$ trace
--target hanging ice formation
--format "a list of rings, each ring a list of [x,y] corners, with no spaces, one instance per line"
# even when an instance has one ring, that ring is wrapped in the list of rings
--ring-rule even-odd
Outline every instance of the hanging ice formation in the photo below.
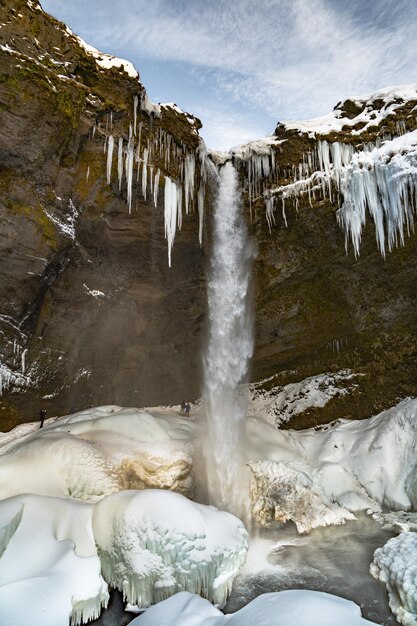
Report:
[[[315,148],[304,155],[301,163],[289,170],[280,171],[281,178],[293,180],[289,184],[264,190],[265,210],[267,222],[270,229],[275,222],[275,213],[278,200],[281,204],[283,217],[286,224],[285,204],[288,199],[293,200],[297,211],[300,198],[307,196],[310,204],[318,198],[327,198],[331,201],[338,201],[340,206],[337,215],[338,222],[346,234],[346,247],[351,239],[354,248],[355,256],[359,255],[362,231],[366,221],[367,210],[375,223],[376,242],[384,258],[387,247],[390,252],[394,246],[404,244],[404,231],[414,231],[414,213],[417,207],[417,131],[407,132],[404,124],[398,123],[399,137],[366,144],[359,150],[352,145],[339,142],[318,141]]]
[[[177,228],[181,230],[183,205],[186,214],[198,211],[199,224],[198,231],[199,241],[201,246],[203,229],[205,189],[207,175],[206,168],[208,164],[206,147],[202,141],[195,151],[176,142],[172,135],[152,122],[148,128],[142,119],[138,122],[139,97],[133,96],[133,120],[130,125],[128,141],[125,141],[123,136],[118,137],[117,162],[118,187],[121,191],[125,175],[126,191],[126,198],[129,214],[131,213],[134,194],[134,177],[140,185],[142,197],[146,202],[149,188],[154,207],[157,208],[161,172],[165,175],[164,213],[165,219],[165,231],[168,247],[168,262],[171,267],[172,255],[172,248]],[[105,144],[107,151],[107,183],[111,185],[114,149],[116,140],[113,133],[107,137]],[[152,104],[145,94],[140,101],[140,111],[145,113],[153,119],[161,117],[161,106]],[[107,121],[106,130],[112,129],[112,113]],[[172,171],[178,172],[174,181]],[[199,187],[196,191],[196,180],[199,180]]]
[[[243,146],[238,149],[231,151],[231,155],[239,169],[243,169],[245,185],[245,189],[247,193],[251,217],[252,219],[252,204],[259,198],[265,197],[269,186],[274,183],[278,182],[276,166],[275,165],[275,154],[273,146],[278,143],[273,137],[262,141],[252,142]]]

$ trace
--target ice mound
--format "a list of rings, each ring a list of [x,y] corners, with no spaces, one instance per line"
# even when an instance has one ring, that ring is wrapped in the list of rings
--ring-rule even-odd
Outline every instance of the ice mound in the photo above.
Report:
[[[5,626],[68,626],[69,621],[75,626],[96,618],[107,604],[109,597],[107,585],[100,574],[100,564],[92,532],[92,505],[63,499],[43,497],[34,495],[23,495],[0,501],[0,625]]]
[[[188,593],[179,593],[167,600],[149,609],[142,615],[131,622],[131,626],[268,626],[363,626],[373,624],[361,617],[360,608],[352,602],[326,593],[303,590],[291,590],[261,595],[246,606],[232,615],[224,615],[214,607],[206,600]]]
[[[119,492],[104,499],[95,505],[93,516],[93,530],[101,561],[103,574],[109,585],[121,590],[129,603],[143,607],[165,599],[177,592],[184,590],[196,593],[221,606],[225,604],[234,579],[245,560],[248,541],[248,535],[242,523],[236,517],[211,507],[193,503],[180,495],[169,491],[147,490]]]
[[[257,420],[249,420],[250,455],[252,459],[262,459],[249,463],[253,473],[251,492],[253,517],[258,525],[267,525],[291,519],[296,523],[300,531],[304,532],[316,527],[337,523],[350,519],[355,511],[408,510],[417,506],[417,486],[415,449],[417,444],[417,399],[407,399],[392,408],[366,420],[356,421],[341,420],[329,426],[303,431],[278,431]]]
[[[188,441],[193,435],[191,424],[172,415],[168,418],[131,408],[123,409],[115,405],[95,408],[51,421],[42,429],[17,428],[0,440],[0,498],[7,498],[25,492],[56,497],[65,496],[87,501],[94,502],[111,493],[128,488],[154,488],[173,489],[191,497],[193,488],[192,464]]]
[[[284,523],[291,520],[296,524],[299,533],[307,532],[316,527],[342,523],[347,520],[355,518],[353,514],[330,499],[315,480],[315,470],[311,467],[311,473],[307,472],[304,465],[264,462],[250,464],[253,474],[253,479],[251,483],[252,514],[258,526],[270,526],[273,522]],[[343,471],[338,468],[338,475]]]
[[[399,622],[405,626],[417,626],[417,534],[413,532],[405,532],[396,537],[391,539],[382,547],[375,551],[373,562],[370,567],[371,574],[387,588],[390,608]]]

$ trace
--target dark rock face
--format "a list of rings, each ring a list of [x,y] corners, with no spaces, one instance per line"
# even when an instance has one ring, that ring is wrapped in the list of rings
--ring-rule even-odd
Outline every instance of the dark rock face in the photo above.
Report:
[[[175,402],[200,395],[201,349],[205,320],[205,253],[210,247],[210,210],[206,218],[204,248],[198,244],[198,220],[194,211],[184,217],[182,230],[176,235],[172,269],[168,268],[163,213],[163,175],[178,177],[179,165],[154,152],[149,164],[162,170],[158,206],[142,198],[138,184],[134,178],[132,215],[128,215],[125,181],[119,192],[115,149],[111,186],[106,184],[106,156],[102,148],[110,132],[127,140],[133,117],[133,98],[143,99],[144,87],[119,67],[103,70],[63,25],[44,13],[36,2],[3,0],[0,4],[2,20],[0,70],[0,299],[1,367],[0,430],[6,429],[20,421],[36,418],[40,406],[46,406],[49,415],[104,403],[141,406]],[[317,199],[311,207],[301,200],[298,209],[287,206],[288,228],[280,217],[269,234],[262,204],[254,204],[246,214],[259,249],[254,269],[256,344],[251,379],[275,378],[264,386],[291,383],[316,374],[350,368],[356,375],[354,392],[333,398],[324,408],[311,410],[292,420],[290,427],[305,427],[342,417],[365,418],[405,397],[417,394],[416,283],[417,239],[412,236],[383,260],[376,247],[372,222],[367,225],[359,260],[345,254],[344,236],[335,222],[336,204]],[[367,104],[347,101],[337,108],[352,124],[322,138],[349,143],[371,141],[386,134],[415,129],[414,102],[399,102],[396,112],[368,127],[359,139],[351,130],[360,131],[363,122],[354,123]],[[138,109],[143,143],[164,132],[180,156],[199,147],[198,121],[169,107],[159,117]],[[275,136],[284,141],[276,151],[277,184],[287,184],[290,170],[316,142],[310,135],[278,124]],[[374,101],[373,106],[383,108],[386,103]]]
[[[352,250],[347,256],[344,251],[344,236],[336,224],[333,205],[325,201],[314,206],[287,212],[288,228],[280,220],[270,235],[264,222],[254,227],[260,250],[255,266],[257,326],[257,347],[253,363],[253,378],[262,379],[278,374],[268,385],[283,385],[325,372],[336,372],[347,368],[361,375],[355,378],[354,392],[333,398],[324,408],[313,409],[293,419],[289,424],[292,428],[312,426],[339,418],[358,419],[370,416],[397,403],[400,398],[417,395],[417,294],[415,289],[417,242],[415,237],[406,240],[406,247],[396,249],[383,260],[376,247],[372,222],[367,227],[359,258],[355,259]]]
[[[306,411],[289,422],[290,428],[305,428],[340,418],[357,419],[368,417],[393,405],[406,396],[417,396],[417,293],[415,289],[417,241],[413,232],[405,241],[405,246],[396,248],[383,259],[377,248],[374,223],[368,213],[359,258],[355,258],[351,244],[347,255],[345,251],[345,236],[336,223],[336,209],[341,205],[324,198],[316,198],[311,205],[306,196],[296,205],[289,200],[286,205],[287,228],[279,210],[275,212],[276,223],[270,235],[264,219],[256,219],[252,231],[258,242],[259,251],[255,266],[257,347],[253,363],[253,377],[258,380],[276,376],[265,388],[296,382],[317,374],[349,369],[356,374],[354,392],[334,397],[324,408]],[[394,96],[391,101],[374,99],[369,103],[347,101],[337,106],[342,117],[353,121],[352,127],[344,126],[340,131],[318,136],[279,125],[276,130],[277,138],[286,140],[277,149],[275,159],[278,164],[278,180],[275,186],[287,185],[289,172],[303,160],[303,154],[314,148],[318,140],[337,141],[354,145],[360,151],[366,142],[393,137],[415,129],[417,125],[414,109],[417,104],[417,94],[415,99],[403,100]],[[364,124],[354,120],[366,107],[371,120],[381,120],[355,134]],[[255,208],[258,214],[264,209],[258,204]]]
[[[114,134],[127,138],[133,118],[133,95],[141,99],[144,90],[140,82],[120,69],[101,70],[63,25],[44,13],[36,3],[2,2],[0,43],[12,49],[1,51],[0,104],[0,256],[0,328],[3,340],[1,361],[9,370],[2,373],[1,430],[19,421],[36,417],[40,406],[45,406],[50,415],[93,404],[114,403],[141,406],[178,401],[198,395],[200,383],[200,346],[204,317],[204,256],[198,242],[198,218],[192,213],[184,217],[182,231],[177,233],[172,269],[168,269],[163,212],[163,174],[175,175],[175,164],[162,164],[162,157],[155,155],[151,164],[162,169],[158,205],[155,209],[151,198],[144,202],[134,180],[132,216],[128,214],[125,182],[119,192],[116,173],[117,147],[113,161],[112,185],[106,184],[106,157],[102,148],[111,122]],[[137,109],[143,142],[162,130],[178,150],[192,150],[199,145],[198,122],[172,109],[165,109],[160,118]]]

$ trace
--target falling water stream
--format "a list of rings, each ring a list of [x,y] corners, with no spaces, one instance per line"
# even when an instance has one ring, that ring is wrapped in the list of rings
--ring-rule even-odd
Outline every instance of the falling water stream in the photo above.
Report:
[[[243,212],[238,176],[231,162],[227,162],[221,169],[214,218],[214,238],[208,282],[208,317],[209,321],[208,340],[205,362],[205,397],[207,432],[206,463],[208,470],[208,499],[211,504],[245,518],[245,500],[248,496],[248,488],[241,484],[244,475],[242,471],[245,440],[245,422],[247,403],[245,393],[239,385],[245,380],[254,344],[252,318],[249,294],[251,265],[254,249],[248,238]]]

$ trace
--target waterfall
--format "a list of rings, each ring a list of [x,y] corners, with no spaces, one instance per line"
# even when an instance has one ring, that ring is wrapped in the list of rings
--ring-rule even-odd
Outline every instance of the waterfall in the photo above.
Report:
[[[242,212],[242,204],[237,172],[229,161],[221,170],[214,219],[214,238],[208,283],[208,314],[209,322],[207,351],[204,365],[207,438],[205,445],[205,453],[208,478],[208,495],[210,504],[245,517],[245,503],[248,497],[247,488],[242,488],[242,469],[245,440],[246,394],[245,387],[239,386],[245,379],[254,344],[249,292],[251,260],[253,256],[253,247],[248,239],[246,226]]]

